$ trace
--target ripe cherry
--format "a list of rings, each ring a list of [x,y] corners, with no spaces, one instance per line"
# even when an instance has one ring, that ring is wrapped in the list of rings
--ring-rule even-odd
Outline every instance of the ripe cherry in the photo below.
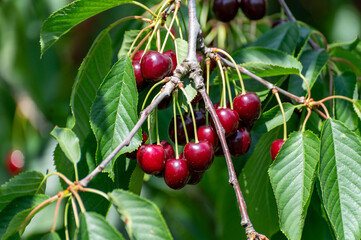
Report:
[[[198,127],[197,133],[199,141],[205,140],[212,144],[213,149],[216,149],[218,145],[218,137],[216,133],[211,126],[203,126],[199,128]]]
[[[141,67],[139,62],[137,62],[133,61],[132,63],[134,71],[135,78],[138,91],[140,91],[144,88],[145,84],[145,82],[141,71]]]
[[[234,110],[236,110],[239,116],[240,120],[246,124],[247,125],[251,124],[256,120],[258,119],[261,113],[261,102],[257,94],[253,92],[247,92],[244,94],[239,94],[234,98],[233,102]]]
[[[187,184],[193,185],[198,184],[201,180],[205,172],[204,171],[202,172],[191,172],[191,176]]]
[[[204,171],[210,167],[213,162],[214,156],[213,148],[211,144],[207,141],[201,141],[197,143],[190,142],[184,146],[184,156],[187,160],[188,167],[193,171]]]
[[[214,0],[213,6],[212,10],[215,15],[219,20],[224,22],[228,22],[234,19],[238,11],[238,1],[236,0]]]
[[[273,161],[274,161],[279,152],[285,141],[282,139],[278,139],[274,141],[271,146],[270,151],[271,156]]]
[[[177,127],[177,135],[178,143],[179,145],[183,145],[186,144],[185,130],[184,129],[180,115],[177,115],[176,119]],[[191,118],[190,118],[185,115],[183,115],[184,120],[186,128],[185,128],[187,132],[189,140],[193,139],[194,138],[194,134],[193,125]],[[170,123],[169,128],[169,136],[172,141],[175,142],[175,138],[174,123],[174,118],[173,118]]]
[[[236,133],[227,138],[227,144],[229,148],[231,156],[238,157],[244,155],[248,151],[251,144],[251,138],[249,133],[246,128],[241,127],[237,129]]]
[[[143,145],[138,149],[137,156],[137,160],[139,165],[145,173],[150,174],[157,174],[163,171],[166,161],[166,154],[162,146],[158,145]]]
[[[175,69],[177,65],[177,61],[176,54],[173,50],[168,50],[164,52],[163,55],[165,55],[169,57],[170,59],[171,57],[172,62],[172,66],[173,66],[171,71],[172,73]]]
[[[190,175],[190,172],[188,168],[187,163],[185,159],[169,159],[166,163],[164,171],[164,179],[167,185],[171,188],[176,189],[180,189],[184,187],[187,183],[189,179]]]
[[[239,119],[238,113],[234,110],[227,108],[220,108],[216,110],[216,113],[218,117],[221,124],[225,131],[225,136],[227,137],[231,135],[237,130],[239,122],[238,123]],[[212,126],[214,130],[215,128],[215,126],[213,121],[212,120]]]
[[[194,111],[194,114],[197,128],[206,124],[206,118],[203,110],[202,112],[201,110],[199,111]]]
[[[164,78],[169,75],[172,69],[172,60],[167,56],[158,52],[154,51],[150,51],[146,52],[141,61],[141,68],[142,74],[145,80],[151,82],[156,82],[161,80]]]
[[[175,158],[175,154],[174,150],[172,146],[169,142],[165,141],[161,141],[160,144],[163,148],[165,152],[166,156],[166,160],[170,159]]]
[[[200,93],[197,93],[197,94],[193,99],[191,102],[192,105],[193,103],[193,105],[201,101],[202,99],[202,97]]]
[[[158,105],[158,110],[162,110],[168,108],[170,106],[172,99],[173,98],[168,96],[164,98]]]
[[[240,7],[245,15],[250,19],[253,20],[258,20],[262,18],[266,15],[266,0],[242,0],[240,3]]]
[[[25,163],[24,157],[23,153],[19,150],[14,150],[9,153],[6,158],[6,162],[8,171],[12,176],[19,174],[23,170]]]
[[[143,55],[144,51],[145,50],[140,50],[136,52],[134,56],[132,61],[135,62],[140,62],[141,59]]]
[[[130,159],[136,159],[137,157],[137,151],[139,150],[134,150],[134,151],[129,153],[125,153],[125,156]],[[144,132],[142,134],[142,140],[141,144],[143,145],[148,139],[148,135]]]

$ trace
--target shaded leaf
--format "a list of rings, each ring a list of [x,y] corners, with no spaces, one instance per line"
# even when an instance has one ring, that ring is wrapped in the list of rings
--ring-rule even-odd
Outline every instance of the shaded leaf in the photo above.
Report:
[[[120,190],[114,190],[109,196],[112,202],[121,216],[126,225],[127,230],[129,235],[135,237],[135,239],[145,239],[149,240],[158,239],[173,239],[164,220],[157,206],[153,203],[145,199],[126,191]]]
[[[47,234],[40,239],[42,240],[61,240],[60,236],[55,232],[51,232]]]
[[[336,120],[328,119],[324,125],[321,138],[321,144],[319,176],[323,199],[323,203],[326,211],[336,235],[336,239],[360,239],[361,235],[361,172],[358,170],[361,169],[361,143],[357,135],[350,130],[341,122]]]
[[[0,211],[4,209],[10,202],[16,198],[23,196],[30,195],[37,193],[44,193],[46,185],[45,183],[39,188],[41,182],[43,181],[44,177],[42,173],[35,171],[28,172],[24,172],[18,175],[11,179],[6,183],[0,186]]]
[[[133,172],[132,173],[130,178],[128,187],[129,191],[134,193],[138,195],[140,195],[141,189],[143,184],[144,172],[140,167],[138,164],[137,164]]]
[[[301,239],[303,226],[313,189],[319,157],[320,141],[317,136],[310,131],[296,132],[292,133],[282,147],[274,162],[270,167],[269,172],[271,182],[277,202],[280,220],[280,225],[281,229],[289,239]]]
[[[58,142],[60,147],[70,161],[75,164],[79,162],[80,160],[81,154],[80,149],[79,140],[72,130],[71,129],[55,127],[51,133],[52,136],[55,137]]]

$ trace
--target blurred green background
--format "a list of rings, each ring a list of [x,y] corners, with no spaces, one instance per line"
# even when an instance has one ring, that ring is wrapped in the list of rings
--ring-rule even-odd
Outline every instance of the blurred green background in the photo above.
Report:
[[[129,5],[125,5],[103,13],[79,25],[47,51],[40,60],[40,52],[39,36],[42,22],[54,11],[71,2],[67,0],[0,0],[0,157],[1,161],[0,174],[0,184],[4,183],[11,177],[6,168],[6,156],[13,149],[20,149],[25,155],[25,170],[54,171],[52,160],[52,153],[56,143],[48,134],[55,125],[64,127],[70,114],[69,104],[72,85],[81,62],[95,37],[103,28],[117,19],[130,14],[142,14],[140,9]],[[227,173],[223,161],[218,161],[208,174],[204,181],[198,187],[188,187],[184,190],[178,192],[167,189],[163,182],[153,178],[147,185],[142,194],[155,201],[162,211],[175,237],[179,239],[216,239],[214,232],[221,231],[221,227],[211,220],[215,216],[225,224],[232,221],[232,217],[225,217],[232,215],[237,223],[239,216],[233,212],[235,201],[232,189],[226,186],[222,193],[214,193],[208,186],[218,184],[220,189],[227,185]],[[330,42],[337,41],[352,41],[361,31],[361,0],[293,0],[287,2],[291,10],[297,19],[303,21],[322,32]],[[113,33],[114,50],[115,56],[122,41],[123,32],[128,29],[122,28]],[[280,11],[277,0],[268,0],[268,14],[270,15]],[[218,205],[225,205],[230,207],[221,211],[207,199],[215,198],[219,194],[223,195]],[[56,189],[48,190],[49,195],[55,193]],[[198,215],[193,213],[201,209],[202,212]],[[139,27],[135,22],[130,28]],[[215,173],[216,168],[224,170]],[[228,236],[234,236],[232,230]],[[207,229],[214,230],[207,234]],[[151,1],[141,1],[146,4]],[[237,227],[234,233],[239,232]],[[172,229],[178,229],[176,233]]]

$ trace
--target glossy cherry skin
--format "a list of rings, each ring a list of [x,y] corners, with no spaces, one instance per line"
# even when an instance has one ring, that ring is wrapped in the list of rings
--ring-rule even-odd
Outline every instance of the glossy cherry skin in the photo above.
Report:
[[[240,7],[245,15],[251,20],[258,20],[262,18],[266,15],[267,6],[266,5],[266,0],[242,0],[240,3]]]
[[[234,19],[238,11],[238,1],[236,0],[214,0],[212,9],[217,19],[224,22],[228,22]]]
[[[160,144],[163,148],[165,152],[166,156],[166,160],[170,159],[175,158],[175,153],[173,147],[169,142],[165,141],[161,141]]]
[[[213,149],[216,149],[218,145],[218,137],[216,133],[212,127],[210,126],[201,126],[203,127],[199,127],[197,131],[197,134],[199,141],[203,141],[201,140],[207,141],[212,144]]]
[[[144,51],[145,50],[140,50],[136,52],[134,56],[132,61],[135,62],[140,62],[141,59],[143,55]]]
[[[225,136],[227,137],[233,134],[237,130],[239,123],[239,118],[238,113],[234,110],[227,108],[220,108],[216,110],[216,113],[218,117],[221,124],[225,131]],[[216,129],[213,121],[212,120],[212,125],[213,129]]]
[[[189,179],[190,175],[190,172],[187,165],[187,161],[184,159],[169,159],[166,163],[166,165],[164,171],[164,179],[167,185],[171,188],[176,189],[180,189],[184,187],[187,183]]]
[[[197,128],[206,124],[206,117],[204,111],[194,111],[195,119]]]
[[[172,62],[172,66],[173,66],[171,71],[172,73],[175,69],[177,65],[177,61],[176,54],[173,50],[168,50],[163,53],[163,54],[169,57],[170,59],[171,57]]]
[[[23,153],[19,150],[13,150],[15,151],[11,151],[6,157],[6,166],[8,171],[10,175],[14,176],[22,172],[25,164],[25,159]]]
[[[136,159],[137,157],[137,152],[139,148],[138,149],[133,151],[134,152],[126,153],[125,152],[125,156],[130,159]],[[143,132],[142,135],[142,144],[141,142],[142,146],[148,139],[148,135],[147,134]]]
[[[163,79],[170,74],[170,73],[172,69],[172,60],[167,56],[158,52],[154,51],[150,51],[146,52],[141,61],[141,69],[143,77],[146,81],[153,82],[157,82]]]
[[[261,102],[257,94],[253,92],[247,92],[244,94],[239,94],[234,98],[233,103],[234,110],[236,110],[238,114],[241,121],[248,125],[252,123],[259,118],[259,117],[261,113]]]
[[[183,145],[186,144],[186,140],[184,128],[182,122],[180,115],[177,115],[176,119],[177,127],[177,135],[178,143],[179,145]],[[191,118],[190,118],[185,115],[183,115],[184,120],[186,128],[185,128],[187,132],[189,140],[193,139],[194,138],[194,134],[193,125]],[[172,141],[175,142],[174,122],[174,118],[173,118],[170,123],[169,128],[169,136]]]
[[[212,145],[207,141],[201,141],[197,143],[189,142],[189,143],[185,145],[184,150],[183,149],[184,156],[187,160],[188,167],[193,171],[204,171],[208,169],[211,165],[213,162],[214,157],[214,153]]]
[[[163,171],[166,161],[166,154],[162,146],[158,145],[143,145],[138,149],[137,156],[137,160],[139,165],[144,172],[148,174],[157,174]]]
[[[191,172],[191,176],[187,184],[192,185],[198,184],[201,180],[205,172],[204,171],[202,172]]]
[[[249,149],[251,144],[251,138],[249,133],[247,129],[245,128],[238,128],[236,132],[232,135],[226,139],[228,147],[229,147],[230,153],[233,157],[238,157],[243,155],[248,152]]]
[[[278,139],[274,141],[271,146],[270,151],[271,156],[273,161],[274,161],[279,152],[285,141],[282,139]]]
[[[137,62],[133,61],[132,63],[134,71],[135,78],[138,91],[140,91],[144,88],[145,84],[145,83],[141,70],[141,66],[139,62]]]

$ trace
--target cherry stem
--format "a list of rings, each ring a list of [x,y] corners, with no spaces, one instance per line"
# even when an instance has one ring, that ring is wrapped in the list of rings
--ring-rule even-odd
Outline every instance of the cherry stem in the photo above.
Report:
[[[332,57],[329,59],[333,62],[341,62],[346,64],[352,68],[355,72],[360,73],[359,69],[356,66],[346,59],[340,58]]]
[[[206,62],[206,72],[207,76],[206,83],[206,91],[209,96],[210,80],[210,66],[211,62],[210,58],[207,57]],[[209,115],[208,111],[206,111],[206,124],[208,127],[209,123],[209,118],[208,114]]]
[[[315,111],[321,116],[325,119],[327,120],[328,118],[325,114],[318,109],[317,108],[313,108],[314,112]]]
[[[310,108],[307,108],[307,112],[308,111],[303,123],[302,128],[302,132],[304,132],[306,127],[307,122],[310,116],[312,111],[311,110]]]
[[[329,100],[334,99],[342,99],[348,101],[352,103],[354,103],[354,100],[345,96],[339,95],[332,95],[334,96],[330,96],[318,101],[315,101],[314,104],[317,105],[320,103],[322,103]]]
[[[276,89],[275,88],[272,92],[275,96],[277,100],[279,106],[282,114],[284,126],[284,136],[283,140],[286,141],[287,139],[287,125],[284,109],[282,103],[282,102],[278,93]]]
[[[135,1],[132,1],[132,3],[141,7],[147,11],[152,15],[155,17],[156,17],[156,15],[153,11],[143,4],[139,2]]]
[[[73,195],[76,199],[82,212],[82,213],[86,212],[86,210],[82,201],[77,191],[76,191],[71,187],[68,188],[69,190]]]
[[[64,215],[64,220],[65,236],[66,240],[69,240],[70,238],[69,234],[68,221],[68,213],[70,202],[72,197],[70,196],[67,201],[66,206],[65,204]]]
[[[57,172],[51,172],[53,173],[48,173],[44,178],[40,184],[36,192],[34,193],[36,194],[38,193],[41,187],[50,176],[56,175],[60,177],[60,178],[64,180],[64,182],[70,186],[71,185],[73,185],[73,181],[72,183],[66,176],[61,173]]]
[[[53,224],[51,228],[50,232],[53,232],[55,229],[57,220],[57,216],[58,214],[61,201],[63,199],[63,195],[62,195],[58,198],[57,202],[54,215],[53,220]]]
[[[237,65],[235,61],[232,56],[225,51],[221,49],[217,48],[214,48],[214,51],[224,53],[222,54],[226,55],[228,59],[232,62],[234,66],[238,66]],[[245,94],[246,92],[244,84],[240,71],[238,67],[235,68],[239,78],[242,90],[242,94]]]
[[[176,16],[176,21],[178,28],[178,32],[181,39],[183,40],[183,36],[182,29],[178,16]]]
[[[143,102],[142,106],[141,111],[143,111],[146,103],[151,93],[155,88],[161,84],[165,83],[165,82],[169,81],[169,78],[167,78],[165,79],[160,81],[154,84],[148,92]]]
[[[217,63],[219,68],[220,74],[221,72],[222,84],[222,96],[223,106],[221,103],[221,107],[225,108],[227,107],[226,100],[226,83],[224,74],[222,64],[220,59],[218,58],[216,58]]]
[[[198,143],[197,130],[196,122],[193,109],[191,102],[191,100],[190,100],[188,95],[185,90],[182,83],[180,83],[179,86],[180,90],[181,89],[187,100],[187,102],[189,106],[192,118],[193,126],[194,129],[195,143]]]
[[[325,112],[327,119],[331,118],[330,117],[329,113],[325,105],[321,102],[319,104],[323,109]]]
[[[230,100],[230,106],[232,110],[233,108],[233,103],[231,89],[229,81],[228,73],[227,68],[224,68],[225,75],[227,88],[228,92],[229,102]]]
[[[75,222],[78,229],[79,227],[79,216],[77,206],[74,198],[72,197],[71,196],[72,205],[74,216]]]
[[[322,39],[324,43],[324,47],[327,52],[328,50],[328,43],[326,38],[320,31],[314,30],[313,29],[312,33],[319,35]]]
[[[159,129],[158,118],[158,107],[157,107],[153,110],[155,111],[154,115],[155,113],[155,121],[156,127],[156,131],[157,145],[160,145]]]
[[[309,84],[306,79],[303,75],[304,74],[300,73],[299,76],[303,81],[305,84],[307,88],[307,93],[308,97],[307,95],[307,99],[308,101],[311,97],[311,92]]]
[[[170,32],[174,22],[177,15],[178,10],[180,6],[180,3],[176,3],[175,8],[173,15],[173,17],[171,21],[170,25],[164,40],[163,45],[160,52],[163,53],[166,43],[170,34]]]
[[[183,127],[185,135],[186,141],[187,144],[189,141],[188,135],[185,123],[183,116],[178,100],[176,101],[178,112],[179,112]],[[176,119],[175,120],[176,122]]]
[[[103,192],[96,189],[90,188],[81,188],[81,191],[93,193],[99,195],[103,197],[109,201],[110,201],[110,199],[108,195]]]
[[[177,101],[176,97],[176,93],[173,93],[173,107],[174,123],[174,133],[175,145],[176,155],[176,159],[180,158],[179,157],[178,142],[177,134],[177,130],[176,115],[177,115],[176,112],[176,101]]]
[[[150,33],[147,34],[138,45],[137,48],[139,45],[139,48],[134,49],[133,53],[131,56],[130,54],[132,51],[136,43],[141,35],[147,30],[155,26],[153,25],[155,24],[152,24],[144,28],[140,31],[139,32],[131,45],[127,54],[132,60],[136,52],[144,42],[143,40],[148,38]]]
[[[157,51],[160,52],[161,52],[161,37],[159,27],[157,30],[157,39],[156,37],[157,41],[156,40],[157,43]]]

